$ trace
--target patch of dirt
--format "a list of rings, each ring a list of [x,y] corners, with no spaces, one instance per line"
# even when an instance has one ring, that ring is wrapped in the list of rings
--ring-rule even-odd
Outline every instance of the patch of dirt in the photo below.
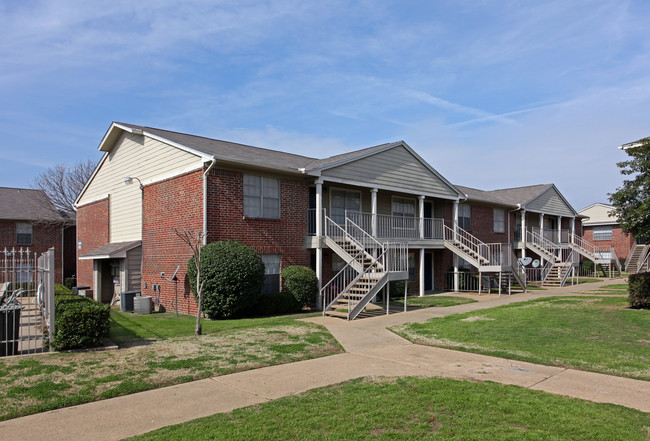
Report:
[[[476,315],[478,316],[474,316],[468,317],[464,319],[459,320],[459,321],[466,322],[485,321],[494,321],[495,319],[480,315]]]

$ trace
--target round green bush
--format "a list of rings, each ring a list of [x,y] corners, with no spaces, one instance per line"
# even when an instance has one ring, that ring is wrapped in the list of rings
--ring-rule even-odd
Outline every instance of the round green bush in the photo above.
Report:
[[[61,350],[96,347],[101,346],[103,337],[108,336],[110,328],[110,306],[98,303],[91,299],[76,295],[60,294],[55,297],[55,331],[53,345],[54,350]]]
[[[266,294],[259,297],[252,311],[252,316],[265,316],[297,313],[301,311],[303,305],[298,302],[292,294],[284,292],[280,292],[280,293]]]
[[[283,269],[281,275],[283,279],[285,290],[293,295],[298,302],[302,305],[311,305],[315,303],[318,292],[318,278],[313,270],[304,266],[290,266]]]
[[[250,247],[235,241],[212,242],[201,249],[201,278],[204,282],[203,293],[202,309],[210,319],[224,319],[237,317],[245,313],[249,308],[253,307],[262,290],[264,278],[264,265],[259,255]],[[196,265],[193,256],[188,263],[188,275],[192,291],[196,297]]]
[[[73,294],[72,290],[65,286],[57,283],[55,285],[55,295],[73,295]]]

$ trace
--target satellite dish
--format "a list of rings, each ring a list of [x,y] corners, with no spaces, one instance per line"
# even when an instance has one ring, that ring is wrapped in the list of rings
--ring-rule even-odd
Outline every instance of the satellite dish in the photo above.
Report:
[[[537,268],[540,264],[540,261],[537,259],[535,259],[532,263],[533,268]]]
[[[518,259],[520,264],[520,265],[525,266],[529,265],[532,261],[532,258],[530,257],[523,257]]]

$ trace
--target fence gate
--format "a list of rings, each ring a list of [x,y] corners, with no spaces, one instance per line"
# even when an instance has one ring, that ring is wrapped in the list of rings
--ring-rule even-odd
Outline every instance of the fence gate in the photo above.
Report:
[[[0,356],[16,355],[43,352],[48,351],[54,335],[54,249],[52,248],[38,257],[27,248],[7,250],[0,250]]]

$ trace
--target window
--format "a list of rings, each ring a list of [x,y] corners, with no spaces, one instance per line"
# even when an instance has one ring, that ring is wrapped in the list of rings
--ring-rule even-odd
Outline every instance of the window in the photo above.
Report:
[[[500,233],[504,233],[505,231],[505,210],[501,209],[495,209],[493,210],[494,232]]]
[[[20,223],[16,223],[16,244],[21,245],[32,245],[33,235],[33,226],[28,223],[24,223],[18,222]]]
[[[353,191],[333,190],[331,191],[330,206],[330,214],[333,221],[341,225],[345,223],[346,211],[357,212],[361,212],[361,197],[359,192]]]
[[[335,276],[338,272],[339,272],[346,266],[346,262],[339,256],[338,255],[333,253],[332,256],[332,271]]]
[[[392,203],[393,227],[401,229],[416,229],[415,216],[415,201],[411,199],[397,198],[393,198]]]
[[[280,218],[280,183],[279,179],[263,177],[262,176],[244,175],[244,217],[274,218]]]
[[[280,268],[281,256],[276,254],[265,254],[260,256],[265,266],[265,273],[263,290],[263,294],[272,294],[280,292]]]
[[[471,231],[471,206],[466,204],[460,204],[458,207],[458,226],[463,229],[467,231]]]
[[[612,228],[611,224],[606,226],[595,226],[593,227],[594,237],[593,236],[594,241],[600,241],[611,240],[612,238]]]

